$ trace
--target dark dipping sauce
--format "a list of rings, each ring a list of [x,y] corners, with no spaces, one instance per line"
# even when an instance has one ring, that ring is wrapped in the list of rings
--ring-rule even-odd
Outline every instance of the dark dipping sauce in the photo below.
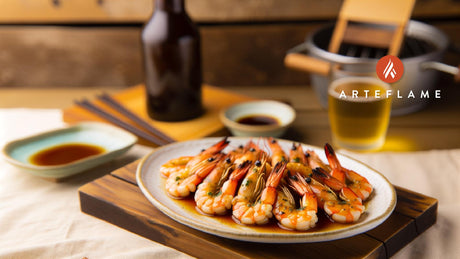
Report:
[[[67,164],[72,162],[92,156],[100,154],[105,152],[106,150],[102,147],[94,145],[82,143],[69,143],[55,146],[42,150],[32,155],[29,159],[29,161],[31,164],[43,166],[51,166]]]
[[[323,210],[319,209],[317,214],[318,220],[315,227],[310,229],[306,231],[300,231],[288,229],[280,225],[277,221],[274,216],[270,220],[267,224],[263,225],[245,225],[241,223],[231,215],[233,214],[229,210],[227,215],[209,215],[202,212],[197,208],[194,199],[192,195],[188,197],[183,199],[177,199],[173,198],[174,202],[176,202],[181,207],[190,213],[191,213],[205,217],[214,217],[221,223],[228,226],[237,225],[243,225],[248,227],[252,229],[257,232],[266,233],[273,233],[296,234],[322,232],[346,228],[355,223],[346,224],[338,223],[332,221],[326,214]]]
[[[257,126],[264,125],[280,125],[280,123],[278,119],[274,117],[266,115],[248,115],[250,116],[245,116],[237,119],[236,122],[241,124],[250,125],[259,125]]]

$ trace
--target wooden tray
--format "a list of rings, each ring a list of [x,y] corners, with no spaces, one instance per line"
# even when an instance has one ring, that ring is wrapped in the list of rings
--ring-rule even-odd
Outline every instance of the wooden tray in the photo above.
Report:
[[[365,233],[348,238],[329,242],[298,244],[271,244],[244,242],[214,236],[188,227],[176,222],[155,208],[145,197],[136,184],[135,173],[139,161],[136,161],[111,173],[85,185],[79,189],[80,205],[83,212],[101,219],[149,239],[181,251],[195,257],[202,258],[270,258],[290,257],[313,258],[389,258],[436,222],[437,210],[437,200],[396,186],[398,202],[395,210],[387,220],[376,228]]]
[[[162,122],[153,120],[149,118],[146,111],[145,94],[145,88],[142,84],[127,89],[111,96],[127,108],[170,136],[179,141],[188,140],[208,136],[224,128],[219,118],[219,111],[236,103],[253,100],[252,98],[231,92],[220,88],[207,85],[203,85],[203,102],[206,111],[204,115],[198,118],[181,122]],[[72,106],[63,110],[63,121],[70,123],[74,123],[84,121],[99,121],[108,122],[103,119],[93,114],[78,106]],[[123,119],[121,115],[101,102],[94,100],[97,105],[103,107],[108,111],[120,118]],[[154,145],[145,140],[140,139],[140,143],[150,145]],[[127,123],[136,124],[126,118]]]

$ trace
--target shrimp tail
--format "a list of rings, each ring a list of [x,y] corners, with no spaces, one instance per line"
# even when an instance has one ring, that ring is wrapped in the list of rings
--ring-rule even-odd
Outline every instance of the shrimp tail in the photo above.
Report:
[[[326,156],[332,169],[329,174],[333,177],[337,179],[348,187],[363,200],[365,200],[369,197],[373,190],[372,186],[366,178],[351,170],[342,167],[332,147],[328,144],[325,144],[325,150]]]
[[[305,155],[307,162],[307,163],[311,168],[315,168],[320,167],[326,170],[326,171],[330,171],[330,166],[324,163],[320,158],[317,153],[312,150],[307,150],[306,152],[305,150]]]
[[[199,177],[202,178],[206,177],[212,170],[215,166],[216,168],[217,163],[221,157],[220,155],[217,156],[208,158],[208,159],[201,162],[196,165],[191,169],[194,174]]]
[[[289,177],[289,182],[292,188],[298,193],[303,196],[302,201],[302,206],[303,206],[307,207],[309,211],[310,210],[317,212],[317,208],[318,206],[316,196],[310,187],[300,173],[297,173],[297,174]]]
[[[333,190],[338,192],[338,191],[342,190],[345,186],[341,181],[333,177],[326,172],[323,168],[319,167],[316,168],[312,170],[314,179],[326,185]]]
[[[237,180],[242,179],[242,178],[247,172],[251,164],[251,161],[247,160],[242,163],[243,164],[238,165],[238,167],[232,172],[230,176],[230,180]]]
[[[330,173],[330,175],[336,178],[345,184],[345,180],[346,176],[342,169],[343,169],[338,159],[334,150],[330,144],[326,143],[324,147],[325,153],[330,166],[332,169]]]
[[[353,192],[350,188],[346,187],[345,187],[341,190],[340,194],[340,198],[344,200],[359,200],[359,202],[362,202],[361,198],[358,197],[355,192]]]
[[[210,153],[215,154],[220,152],[227,147],[230,142],[228,139],[228,137],[226,136],[220,141],[215,144],[206,150],[202,152],[206,153]]]
[[[276,189],[280,182],[283,177],[286,167],[286,163],[282,162],[278,162],[273,169],[269,176],[267,180],[266,187],[263,191],[261,195],[261,201],[268,204],[272,204],[275,202],[276,196]]]
[[[278,162],[275,166],[267,181],[267,185],[271,187],[277,187],[284,174],[286,167],[287,163],[283,162]]]
[[[328,160],[330,164],[333,168],[341,168],[341,166],[337,158],[334,150],[330,144],[328,143],[326,143],[324,147],[325,153]]]
[[[251,140],[249,141],[248,142],[244,148],[245,152],[246,152],[252,149],[254,150],[258,150],[260,149],[257,144],[256,144]]]

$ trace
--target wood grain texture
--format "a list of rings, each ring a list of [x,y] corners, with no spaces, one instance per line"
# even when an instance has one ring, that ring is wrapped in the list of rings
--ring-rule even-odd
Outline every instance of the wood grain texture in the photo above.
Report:
[[[140,26],[132,27],[112,27],[26,26],[2,26],[0,30],[1,39],[0,44],[0,64],[3,68],[0,72],[0,85],[9,87],[18,86],[41,87],[64,86],[72,87],[87,86],[101,86],[108,85],[116,87],[138,84],[144,81],[141,53]],[[204,82],[216,85],[248,85],[305,84],[309,77],[304,73],[295,72],[284,67],[283,60],[286,50],[302,42],[308,33],[322,25],[322,22],[306,25],[250,25],[246,26],[240,25],[219,27],[211,26],[200,26],[202,38],[203,74]]]
[[[141,26],[120,27],[112,26],[101,27],[95,26],[84,27],[72,26],[0,26],[0,67],[0,87],[88,87],[101,86],[124,87],[134,85],[143,82],[140,36]],[[305,85],[309,83],[309,73],[294,71],[285,67],[283,63],[286,52],[293,47],[303,42],[306,37],[329,22],[300,22],[302,23],[238,24],[220,26],[210,25],[200,25],[202,40],[203,70],[204,82],[212,85],[227,86],[244,86]],[[460,44],[459,22],[453,21],[431,23],[446,33],[453,44]],[[446,52],[445,63],[457,66],[460,62],[460,54],[455,52]],[[446,88],[451,84],[447,83]]]
[[[196,257],[249,258],[278,258],[282,257],[335,258],[386,258],[391,256],[421,233],[415,225],[420,224],[425,230],[435,223],[436,216],[427,211],[437,207],[437,201],[429,197],[396,187],[398,198],[398,206],[388,220],[376,228],[366,233],[335,241],[306,244],[270,244],[245,242],[217,237],[190,228],[176,222],[162,213],[147,201],[135,183],[135,169],[139,161],[136,161],[109,174],[83,186],[79,190],[81,209],[84,212],[147,238],[179,250]],[[434,216],[434,220],[426,221],[421,219]],[[409,215],[405,215],[407,206],[411,207]],[[411,198],[416,197],[417,202],[412,203]]]
[[[0,5],[0,22],[5,23],[109,23],[134,22],[143,22],[149,17],[154,8],[154,0],[33,0],[1,0]],[[333,19],[337,17],[342,1],[338,0],[325,0],[321,1],[309,0],[273,0],[269,1],[255,0],[250,1],[242,0],[190,0],[185,3],[192,18],[200,22],[217,22],[221,23],[232,22],[305,20],[320,19]],[[432,0],[428,1],[417,1],[414,12],[414,17],[457,17],[460,13],[460,5],[457,1],[445,0]]]
[[[97,217],[147,238],[179,250],[196,257],[215,258],[267,258],[279,258],[285,256],[286,250],[295,255],[311,255],[315,256],[324,255],[328,258],[332,258],[339,252],[348,257],[372,257],[374,250],[381,251],[382,244],[364,235],[342,240],[335,244],[326,242],[316,247],[310,244],[299,245],[285,244],[270,245],[258,243],[249,243],[217,237],[193,229],[180,224],[171,219],[159,211],[149,203],[139,190],[119,179],[109,175],[95,181],[93,185],[84,185],[79,192],[82,211],[86,213]],[[362,244],[362,249],[351,250],[347,249],[354,242]],[[110,195],[111,199],[105,199],[106,195]]]
[[[395,211],[386,221],[376,228],[369,231],[366,234],[371,236],[377,240],[381,241],[385,244],[386,256],[389,257],[394,254],[403,247],[408,244],[420,234],[417,232],[414,219],[406,216],[402,214],[397,211]],[[398,198],[400,197],[398,194]]]
[[[137,22],[146,20],[150,15],[153,9],[153,0],[110,0],[106,1],[90,0],[23,0],[19,1],[15,0],[2,0],[0,3],[0,22],[5,23],[73,23],[96,22]]]
[[[202,91],[203,105],[205,112],[202,116],[194,119],[178,122],[166,122],[151,120],[147,113],[146,104],[146,93],[144,85],[138,85],[113,95],[113,98],[119,102],[126,108],[159,130],[176,140],[181,141],[204,137],[218,131],[224,127],[219,117],[221,110],[234,104],[246,101],[253,100],[253,98],[238,94],[219,88],[207,85],[203,85]],[[78,106],[75,105],[63,110],[63,119],[65,122],[72,123],[84,121],[107,121]],[[121,115],[112,109],[102,105],[98,102],[94,101],[99,106],[115,116],[132,125],[137,126],[136,123]],[[141,139],[142,144],[154,145],[145,140]]]
[[[460,94],[460,88],[446,84],[440,86],[443,90],[443,98],[432,103],[426,108],[419,112],[402,116],[392,117],[385,145],[382,151],[415,151],[437,149],[455,149],[460,147],[459,129],[460,103],[457,98]],[[295,86],[281,85],[272,87],[248,86],[228,87],[224,89],[257,99],[273,99],[289,103],[295,108],[297,115],[296,119],[283,138],[319,146],[331,141],[329,124],[326,110],[321,107],[313,89],[308,86]],[[8,88],[0,87],[0,108],[37,108],[66,109],[72,106],[73,100],[83,98],[93,99],[96,95],[105,92],[116,95],[130,88],[115,89],[115,87],[47,88]],[[212,136],[218,136],[231,135],[226,129],[215,131]],[[78,119],[88,119],[79,117]]]
[[[216,26],[202,27],[203,51],[203,68],[205,81],[211,84],[218,85],[231,85],[235,86],[239,85],[243,82],[252,82],[256,85],[270,86],[279,83],[283,85],[300,84],[308,82],[308,74],[293,71],[285,67],[283,61],[287,51],[293,47],[303,42],[309,33],[311,33],[325,24],[318,22],[306,24],[273,24],[268,26],[255,24],[251,25],[235,25],[222,27]]]
[[[460,139],[456,138],[460,124],[458,118],[460,114],[459,104],[456,98],[460,92],[460,88],[450,87],[446,91],[444,97],[428,106],[424,111],[403,116],[392,117],[386,143],[381,151],[404,151],[427,150],[435,148],[460,148]],[[321,107],[313,90],[309,87],[280,86],[271,88],[259,87],[231,87],[232,90],[244,96],[260,99],[272,99],[286,102],[293,106],[297,113],[294,123],[288,130],[284,137],[292,140],[319,146],[331,141],[330,131],[327,111]],[[146,113],[142,111],[144,100],[140,89],[127,88],[113,95],[134,110],[139,112],[143,117],[147,118]],[[78,108],[69,105],[64,111],[64,120],[68,122],[76,122],[86,120],[99,120],[96,116]],[[218,121],[220,127],[216,127],[212,133],[208,132],[214,136],[231,135]],[[7,101],[9,93],[2,93]],[[37,91],[35,96],[45,96]],[[222,103],[222,107],[229,104]]]
[[[0,86],[7,87],[30,85],[35,87],[56,85],[74,87],[85,85],[89,86],[94,85],[119,87],[131,83],[136,84],[141,82],[141,68],[140,55],[139,28],[123,28],[109,27],[92,28],[61,26],[18,26],[0,26],[1,39],[0,44],[0,64],[2,68],[0,72]]]

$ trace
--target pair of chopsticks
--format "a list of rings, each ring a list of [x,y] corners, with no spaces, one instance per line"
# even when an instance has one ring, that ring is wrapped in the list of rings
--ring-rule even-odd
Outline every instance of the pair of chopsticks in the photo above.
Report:
[[[122,120],[113,115],[96,105],[85,99],[80,101],[78,100],[74,101],[75,104],[108,121],[126,130],[159,146],[171,143],[176,141],[174,139],[168,136],[134,113],[127,109],[109,95],[104,93],[96,97],[101,101],[141,127],[142,128],[137,127]]]

